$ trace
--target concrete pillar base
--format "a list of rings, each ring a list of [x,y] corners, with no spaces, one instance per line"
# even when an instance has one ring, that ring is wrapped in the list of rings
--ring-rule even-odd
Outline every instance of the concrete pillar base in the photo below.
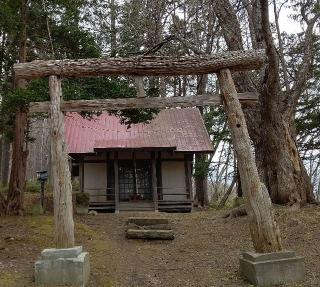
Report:
[[[89,213],[89,209],[88,207],[76,206],[76,214],[81,215],[87,215]]]
[[[265,253],[243,252],[240,257],[240,269],[241,275],[251,283],[257,286],[268,286],[280,284],[284,283],[295,282],[303,280],[305,275],[304,258],[295,255],[295,252],[291,251],[280,251],[282,252],[269,253]]]
[[[35,262],[35,281],[36,285],[55,286],[63,285],[67,285],[81,287],[85,287],[88,281],[90,272],[89,255],[88,253],[82,251],[82,246],[78,246],[78,247],[62,249],[46,249],[41,252],[41,259]]]

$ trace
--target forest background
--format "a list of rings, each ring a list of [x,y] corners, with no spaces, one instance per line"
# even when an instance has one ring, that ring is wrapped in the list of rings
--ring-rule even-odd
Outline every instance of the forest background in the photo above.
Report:
[[[310,0],[274,0],[269,3],[269,9],[264,9],[259,0],[187,0],[183,1],[175,0],[129,0],[125,1],[107,0],[2,0],[0,10],[0,95],[1,99],[0,116],[0,179],[3,186],[10,184],[6,201],[10,213],[16,213],[20,204],[9,204],[17,201],[17,190],[25,190],[25,184],[19,180],[29,171],[28,178],[34,176],[34,171],[48,165],[48,151],[45,147],[45,119],[32,117],[28,119],[23,117],[30,101],[44,101],[49,99],[47,80],[39,80],[26,83],[13,83],[12,68],[13,63],[44,59],[73,59],[99,57],[128,57],[140,55],[172,55],[177,56],[210,54],[230,50],[267,49],[268,65],[257,72],[238,73],[234,75],[238,91],[254,91],[260,93],[259,104],[244,109],[260,175],[267,187],[274,203],[300,206],[320,198],[320,99],[319,95],[320,65],[319,42],[320,30],[320,2]],[[231,186],[237,185],[238,195],[241,196],[241,188],[228,127],[222,108],[199,107],[214,147],[214,153],[208,156],[199,155],[195,157],[194,173],[196,197],[201,205],[219,201]],[[136,95],[134,79],[125,77],[73,79],[63,80],[64,100],[77,99],[131,97]],[[220,91],[215,75],[172,77],[144,77],[144,87],[148,96],[174,97],[184,97],[215,93]],[[125,124],[148,121],[156,114],[155,110],[129,110],[116,113]],[[41,142],[40,147],[30,149],[34,140]],[[23,149],[15,148],[18,141],[24,142]],[[36,133],[30,133],[30,128],[36,122]],[[29,157],[28,168],[26,163],[28,154],[38,155]],[[269,24],[270,32],[266,31],[264,23]],[[18,125],[25,127],[19,135]]]

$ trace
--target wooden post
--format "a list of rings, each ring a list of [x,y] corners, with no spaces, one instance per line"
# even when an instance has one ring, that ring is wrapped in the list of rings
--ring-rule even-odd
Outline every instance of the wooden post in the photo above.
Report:
[[[49,76],[49,84],[51,101],[50,114],[50,131],[51,151],[52,181],[54,201],[55,236],[55,243],[57,248],[69,248],[74,246],[74,226],[72,200],[72,191],[71,176],[69,168],[66,148],[64,140],[65,139],[64,130],[64,117],[60,109],[60,103],[62,95],[61,80],[54,76]]]
[[[108,201],[108,183],[109,185],[108,180],[108,166],[109,158],[109,154],[106,150],[105,155],[105,162],[106,174],[105,174],[107,182],[106,189],[105,188],[106,201]]]
[[[114,174],[115,180],[114,178],[115,188],[115,213],[119,213],[119,180],[118,171],[119,173],[118,166],[118,152],[114,152]]]
[[[158,209],[158,200],[157,183],[157,171],[156,166],[157,168],[156,161],[156,156],[155,152],[152,152],[152,188],[153,192],[154,208],[157,213]]]
[[[40,185],[41,189],[40,190],[40,202],[42,209],[43,214],[45,214],[45,204],[44,197],[45,199],[44,194],[45,182],[41,180]]]
[[[234,148],[238,163],[241,181],[246,201],[246,207],[250,220],[250,230],[255,250],[261,253],[281,251],[282,247],[279,228],[276,222],[271,202],[267,188],[260,180],[256,165],[244,116],[237,94],[230,70],[224,69],[218,73],[219,84],[224,98],[224,105],[231,133]]]
[[[79,169],[80,175],[80,191],[83,192],[84,192],[84,156],[81,156],[80,161],[80,171]]]
[[[162,179],[162,167],[161,152],[158,152],[156,172],[157,172],[157,189],[158,197],[161,201],[163,198]]]
[[[193,194],[192,191],[192,170],[191,165],[192,163],[190,159],[187,155],[184,156],[185,158],[184,164],[185,168],[185,176],[186,188],[188,195],[188,199],[192,199]]]
[[[143,77],[134,77],[134,81],[136,86],[137,93],[137,97],[143,98],[146,97],[146,93],[144,89]]]
[[[136,165],[136,154],[134,150],[132,153],[133,170],[134,184],[133,198],[136,199],[137,194],[139,193],[138,186],[137,170]]]

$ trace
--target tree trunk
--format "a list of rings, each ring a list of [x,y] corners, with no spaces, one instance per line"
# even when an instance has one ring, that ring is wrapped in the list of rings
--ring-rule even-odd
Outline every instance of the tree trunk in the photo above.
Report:
[[[146,93],[144,87],[143,77],[134,77],[135,87],[136,85],[137,97],[140,98],[144,98],[146,97]]]
[[[117,37],[116,24],[116,19],[117,13],[116,9],[115,0],[111,0],[110,3],[110,19],[111,25],[110,30],[111,28],[110,35],[110,45],[111,51],[110,56],[112,57],[116,57],[117,49],[117,42],[116,35]]]
[[[7,215],[15,215],[23,213],[23,197],[26,186],[26,169],[28,152],[26,149],[26,142],[25,144],[26,137],[27,121],[28,121],[26,112],[20,109],[16,112],[15,119],[15,130],[14,134],[15,136],[14,141],[12,145],[12,163],[10,177],[6,211]]]
[[[300,96],[289,95],[290,100],[285,100],[282,95],[286,93],[280,92],[279,60],[278,53],[275,47],[274,42],[269,23],[269,7],[267,1],[261,0],[261,19],[262,33],[266,46],[266,51],[269,60],[268,65],[263,78],[262,89],[261,110],[261,117],[263,124],[263,128],[260,133],[260,150],[256,150],[259,161],[262,165],[261,171],[270,193],[273,202],[280,204],[288,203],[301,205],[313,201],[313,195],[311,181],[300,158],[295,138],[294,115],[295,110],[291,98]],[[300,78],[306,77],[302,74]],[[289,112],[283,112],[284,110]]]
[[[208,183],[207,185],[208,177],[208,170],[207,166],[206,155],[200,154],[196,154],[195,157],[195,183],[196,197],[198,200],[198,204],[202,206],[206,206],[209,204],[208,191]],[[201,75],[197,77],[197,97],[198,97],[206,91],[207,79],[208,79],[207,75]],[[203,106],[198,106],[201,116],[203,116]]]
[[[224,195],[223,196],[219,204],[218,205],[218,209],[219,209],[225,206],[225,204],[227,201],[232,191],[235,184],[236,184],[237,179],[235,176],[231,184],[228,188]]]
[[[310,178],[307,173],[298,152],[297,146],[295,140],[290,132],[289,124],[280,113],[275,111],[270,117],[270,115],[262,114],[264,123],[259,147],[256,151],[257,160],[262,178],[269,190],[272,201],[277,204],[303,205],[314,201],[311,182]],[[271,117],[271,120],[266,119]]]
[[[203,206],[207,206],[209,202],[208,195],[207,173],[208,172],[204,170],[204,166],[206,166],[206,160],[205,155],[201,154],[196,154],[195,157],[195,176],[194,174],[195,182],[195,196],[198,201],[198,205]]]
[[[251,21],[254,26],[252,30],[254,39],[252,40],[258,48],[266,47],[268,59],[268,65],[261,76],[262,82],[253,84],[252,77],[247,73],[235,73],[234,78],[239,91],[255,91],[257,87],[263,87],[261,90],[260,100],[255,109],[244,109],[245,115],[247,119],[249,132],[255,148],[256,160],[260,176],[269,190],[272,201],[279,204],[303,204],[307,202],[313,202],[313,196],[311,182],[299,154],[295,140],[296,136],[294,132],[294,110],[290,109],[288,113],[284,113],[283,110],[287,110],[288,101],[284,99],[289,96],[280,91],[279,82],[279,68],[277,60],[278,54],[275,48],[269,24],[268,7],[268,2],[263,0],[261,1],[253,1],[252,6]],[[229,0],[217,0],[215,8],[215,12],[222,28],[223,34],[229,50],[243,50],[240,25],[235,12]],[[294,98],[291,94],[288,98]],[[308,74],[305,71],[303,75]],[[301,79],[304,77],[297,77]]]
[[[12,162],[7,201],[6,214],[21,214],[23,211],[23,196],[26,186],[26,180],[25,182],[28,151],[27,150],[27,138],[26,140],[28,122],[27,113],[23,107],[20,107],[15,114],[15,123],[14,140],[12,146]],[[20,9],[21,15],[21,34],[19,50],[19,62],[22,63],[26,62],[27,46],[27,18],[28,4],[26,0],[21,0],[21,5]],[[17,89],[25,89],[27,83],[23,78],[17,80],[15,84]]]
[[[243,193],[241,185],[241,180],[239,170],[237,166],[237,171],[235,172],[237,172],[236,176],[237,182],[237,195],[240,199],[241,198],[243,197]]]
[[[241,183],[245,194],[247,212],[250,219],[250,230],[255,250],[262,253],[280,251],[282,247],[279,228],[276,222],[267,188],[260,180],[253,153],[251,147],[250,140],[244,116],[237,94],[234,83],[229,70],[226,69],[219,72],[218,77],[222,93],[224,97],[224,104],[231,133],[234,148],[237,159],[241,179]]]
[[[2,166],[2,159],[3,143],[4,141],[2,136],[0,134],[0,187],[2,184],[2,172],[1,174]]]
[[[1,152],[1,180],[0,184],[3,186],[7,185],[8,184],[9,172],[10,153],[10,143],[8,143],[3,137],[2,142],[2,148],[0,152]]]
[[[0,216],[3,216],[5,213],[6,201],[5,197],[0,190]],[[1,175],[2,163],[2,156],[3,142],[3,138],[0,137],[0,188],[2,184],[1,185],[2,179]]]
[[[69,168],[67,152],[64,140],[65,139],[64,130],[64,117],[60,109],[60,102],[62,95],[61,81],[55,76],[50,76],[49,79],[50,95],[51,99],[50,116],[50,123],[51,155],[52,181],[54,201],[55,236],[56,248],[68,248],[74,246],[74,225],[73,218],[72,195],[72,191],[71,176]]]

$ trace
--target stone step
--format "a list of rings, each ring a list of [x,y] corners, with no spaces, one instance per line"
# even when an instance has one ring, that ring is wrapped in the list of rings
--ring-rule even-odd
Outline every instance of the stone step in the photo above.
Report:
[[[135,223],[128,223],[127,229],[137,229],[154,230],[172,230],[172,229],[169,224],[159,224],[143,226],[134,224]]]
[[[155,230],[137,229],[128,229],[126,235],[128,239],[143,239],[162,240],[173,240],[174,238],[174,234],[173,230]]]
[[[140,226],[156,225],[161,224],[167,224],[169,223],[168,219],[164,218],[156,217],[131,217],[127,219],[127,224],[132,223],[137,225]]]

